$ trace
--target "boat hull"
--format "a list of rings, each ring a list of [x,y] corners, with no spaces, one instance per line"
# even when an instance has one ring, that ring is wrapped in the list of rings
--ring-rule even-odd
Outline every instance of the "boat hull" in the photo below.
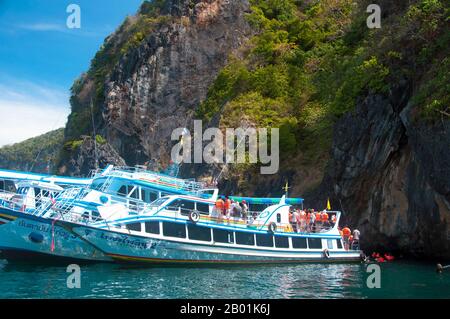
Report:
[[[112,261],[112,259],[79,237],[56,224],[50,219],[35,216],[15,211],[5,208],[0,208],[0,215],[10,221],[0,226],[0,251],[2,251],[2,257],[11,260],[26,260],[39,262],[43,260],[52,261],[90,262],[95,261],[103,262]],[[54,247],[52,250],[52,240]]]
[[[228,247],[218,244],[188,243],[121,233],[109,230],[71,224],[72,231],[89,242],[108,256],[119,262],[144,263],[169,263],[178,264],[182,263],[201,264],[258,264],[279,263],[352,262],[360,262],[360,251],[330,250],[327,258],[322,250],[264,249],[254,249],[242,246],[236,247]]]

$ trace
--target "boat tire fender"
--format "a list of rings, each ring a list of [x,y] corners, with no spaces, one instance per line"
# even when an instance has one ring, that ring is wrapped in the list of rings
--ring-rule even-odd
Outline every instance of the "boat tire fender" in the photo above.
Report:
[[[330,254],[328,249],[324,249],[323,252],[325,258],[328,259],[330,258]]]
[[[274,233],[276,231],[277,227],[276,223],[274,222],[270,222],[272,223],[269,223],[268,227],[268,231],[271,233]]]
[[[198,213],[199,212],[193,211],[189,213],[189,220],[194,223],[197,223],[200,219],[200,214]]]

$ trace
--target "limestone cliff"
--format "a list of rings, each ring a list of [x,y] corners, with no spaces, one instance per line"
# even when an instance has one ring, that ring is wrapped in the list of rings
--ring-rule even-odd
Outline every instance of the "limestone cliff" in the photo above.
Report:
[[[248,9],[247,1],[212,0],[206,1],[175,1],[144,3],[136,16],[128,19],[116,32],[106,40],[101,53],[109,58],[111,67],[105,71],[104,77],[97,76],[103,66],[97,67],[95,60],[90,71],[74,85],[72,100],[72,112],[66,130],[66,140],[78,139],[81,114],[86,113],[85,119],[89,119],[90,103],[93,99],[97,130],[129,165],[142,164],[156,159],[166,165],[170,159],[170,138],[173,128],[189,126],[196,108],[206,95],[208,88],[221,68],[226,64],[228,56],[239,48],[251,32],[244,15]],[[66,161],[61,161],[60,170],[65,171]],[[87,134],[92,129],[87,125],[82,133]],[[138,40],[130,45],[129,39],[137,36]],[[87,173],[82,168],[76,172]],[[76,156],[66,154],[65,158]]]

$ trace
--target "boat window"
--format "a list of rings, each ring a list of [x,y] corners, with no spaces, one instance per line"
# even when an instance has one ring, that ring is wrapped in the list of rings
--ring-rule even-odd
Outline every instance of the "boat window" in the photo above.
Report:
[[[177,199],[169,204],[168,206],[169,206],[171,210],[178,210],[178,208],[181,208],[181,212],[188,213],[193,210],[194,210],[195,204],[194,202],[180,199]]]
[[[144,202],[149,203],[150,203],[157,199],[158,198],[158,194],[147,189],[141,189],[141,198]]]
[[[104,184],[105,183],[105,179],[97,179],[99,180],[94,180],[91,185],[91,189],[98,190],[100,190]]]
[[[209,204],[205,203],[198,203],[196,204],[197,208],[197,212],[198,210],[200,214],[209,214]]]
[[[42,190],[42,196],[45,197],[49,197],[50,193],[48,190]]]
[[[234,243],[234,241],[233,232],[227,230],[221,229],[213,229],[213,237],[215,242],[224,243]]]
[[[281,214],[279,213],[277,213],[277,223],[281,223]]]
[[[338,249],[342,249],[342,243],[340,239],[338,239],[337,242],[337,247]]]
[[[4,183],[5,183],[5,187],[4,190],[11,192],[15,192],[16,190],[16,188],[14,182],[9,180],[5,180]]]
[[[136,187],[129,196],[131,198],[139,199],[138,198],[138,191]]]
[[[256,242],[257,246],[268,247],[272,247],[274,246],[273,239],[273,235],[263,234],[256,234]]]
[[[243,245],[249,245],[254,246],[255,242],[253,233],[241,232],[235,232],[236,244]]]
[[[327,241],[327,245],[328,249],[333,249],[334,248],[333,245],[333,240],[329,239]]]
[[[195,240],[206,241],[211,241],[211,229],[207,227],[205,227],[189,224],[188,227],[188,235],[189,239]]]
[[[186,229],[184,224],[173,223],[169,222],[163,222],[163,235],[165,236],[181,238],[186,238]]]
[[[285,236],[275,236],[275,246],[278,248],[289,248],[289,238]]]
[[[320,238],[309,238],[308,240],[309,248],[312,249],[322,249],[322,242]]]
[[[126,185],[122,185],[117,192],[118,195],[126,196],[128,194],[127,187]]]
[[[141,230],[141,223],[129,223],[131,224],[126,224],[126,228],[129,230],[131,230],[140,232]]]
[[[98,211],[93,211],[91,212],[92,220],[94,221],[98,221],[103,220],[103,219]]]
[[[292,237],[292,244],[293,248],[300,249],[307,249],[307,239],[302,237]]]
[[[262,212],[267,206],[268,205],[262,204],[257,204],[251,203],[253,204],[249,204],[249,210],[252,211]]]
[[[160,230],[159,221],[153,221],[149,222],[145,222],[145,232],[149,233],[158,234],[160,233]]]
[[[149,205],[152,206],[156,207],[161,205],[168,199],[166,198],[162,198],[158,199],[154,201]]]

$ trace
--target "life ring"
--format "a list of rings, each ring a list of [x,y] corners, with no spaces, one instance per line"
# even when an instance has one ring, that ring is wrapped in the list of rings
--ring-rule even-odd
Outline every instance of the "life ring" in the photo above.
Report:
[[[328,249],[324,249],[323,252],[325,258],[328,259],[330,258],[330,254]]]
[[[276,231],[277,227],[276,223],[274,222],[272,222],[268,224],[268,230],[270,233],[274,233]]]
[[[199,213],[195,211],[191,211],[189,214],[189,220],[194,223],[197,223],[200,219],[200,215]]]

